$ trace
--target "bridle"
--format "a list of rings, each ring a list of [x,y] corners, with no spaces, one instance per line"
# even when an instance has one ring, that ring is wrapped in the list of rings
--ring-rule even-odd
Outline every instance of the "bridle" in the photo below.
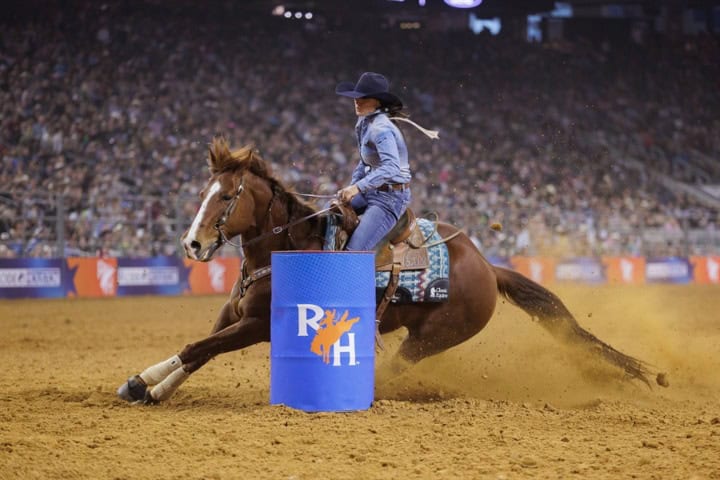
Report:
[[[244,190],[244,176],[234,195],[230,200],[223,213],[214,226],[219,233],[222,244],[227,244],[237,248],[243,248],[272,236],[277,235],[293,226],[330,211],[335,207],[326,208],[287,223],[283,225],[274,227],[269,231],[245,242],[237,243],[232,242],[222,228],[233,213],[236,207],[239,197]],[[277,196],[276,188],[272,187],[272,196],[262,224],[264,225],[271,217],[271,211]],[[298,194],[305,196],[312,196],[317,198],[329,196],[325,196],[306,194]]]
[[[233,212],[235,208],[240,195],[244,189],[244,178],[240,183],[234,195],[231,199],[223,212],[221,216],[215,224],[214,227],[218,231],[225,242],[228,243],[226,236],[220,228],[225,225],[228,219]],[[274,200],[274,193],[273,198]]]

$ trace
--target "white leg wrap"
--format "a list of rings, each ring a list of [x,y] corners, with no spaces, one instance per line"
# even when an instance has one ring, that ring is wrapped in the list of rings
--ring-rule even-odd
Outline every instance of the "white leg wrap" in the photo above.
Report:
[[[181,367],[182,363],[178,355],[169,358],[169,359],[147,368],[140,375],[141,379],[148,385],[155,385],[161,382],[171,373]]]
[[[182,368],[178,368],[169,375],[161,382],[154,386],[150,392],[150,394],[155,401],[164,401],[171,397],[172,395],[177,389],[191,374],[187,372]]]

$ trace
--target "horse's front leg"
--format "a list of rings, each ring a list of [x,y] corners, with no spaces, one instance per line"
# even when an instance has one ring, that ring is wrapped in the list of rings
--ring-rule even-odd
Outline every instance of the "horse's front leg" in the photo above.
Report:
[[[169,399],[179,386],[187,380],[191,374],[214,357],[219,354],[241,349],[263,341],[270,341],[270,325],[267,319],[263,320],[257,317],[242,318],[238,323],[232,324],[204,339],[198,342],[188,345],[177,355],[177,359],[181,362],[181,366],[174,370],[163,380],[152,388],[149,393],[148,403],[160,402]]]
[[[194,372],[203,366],[210,358],[188,364],[182,361],[179,355],[175,355],[165,360],[147,368],[142,372],[129,378],[127,382],[120,387],[117,392],[119,397],[129,402],[140,402],[151,403],[153,400],[149,395],[148,387],[164,384],[160,389],[155,394],[160,395],[160,390],[166,390],[169,386],[174,386],[168,396],[189,376],[183,373]],[[230,300],[223,306],[210,334],[218,332],[239,321],[240,317],[236,313]],[[172,378],[165,382],[171,375]]]
[[[270,322],[268,317],[252,316],[254,317],[243,317],[240,321],[225,328],[200,341],[187,345],[178,356],[184,365],[188,366],[187,370],[191,373],[213,357],[219,354],[237,350],[262,342],[270,342]]]

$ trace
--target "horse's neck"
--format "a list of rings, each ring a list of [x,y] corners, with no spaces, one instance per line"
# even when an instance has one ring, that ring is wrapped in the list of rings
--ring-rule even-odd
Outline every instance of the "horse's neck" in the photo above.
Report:
[[[323,248],[326,218],[322,216],[314,216],[298,223],[288,230],[289,250],[319,250]],[[288,223],[296,222],[317,212],[317,210],[303,203],[288,203],[286,212],[287,214]]]
[[[276,235],[271,235],[266,239],[244,249],[245,260],[248,270],[252,271],[270,265],[271,261],[271,255],[273,251],[317,250],[322,250],[326,223],[326,217],[314,217],[284,230]],[[292,215],[286,211],[282,218],[273,216],[272,221],[260,235],[264,235],[271,232],[273,228],[285,226],[299,218],[314,213],[312,209],[303,210],[300,214]]]
[[[276,235],[272,235],[267,238],[247,247],[243,248],[244,261],[247,267],[250,271],[270,265],[271,261],[271,255],[273,251],[284,251],[290,249],[288,239],[286,232],[282,232]],[[272,231],[268,230],[260,234],[263,235]],[[252,239],[248,237],[248,242]]]

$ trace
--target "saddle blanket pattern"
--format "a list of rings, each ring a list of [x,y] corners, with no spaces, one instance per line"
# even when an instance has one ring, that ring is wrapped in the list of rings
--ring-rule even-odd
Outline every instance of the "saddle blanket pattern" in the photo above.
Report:
[[[428,248],[429,267],[425,269],[400,271],[399,284],[391,302],[401,304],[421,302],[443,302],[448,301],[450,264],[448,251],[446,243],[440,243]],[[438,232],[434,230],[434,223],[425,219],[417,219],[424,237],[429,239],[425,242],[431,244],[442,239]],[[376,285],[376,300],[380,300],[390,280],[390,271],[378,272],[375,277]]]
[[[449,288],[449,273],[450,267],[448,250],[445,243],[440,243],[428,249],[429,267],[425,269],[400,271],[399,284],[391,302],[401,304],[423,302],[444,302],[448,300]],[[324,250],[337,250],[335,243],[335,236],[339,227],[338,222],[332,214],[328,219],[328,225],[326,230]],[[441,236],[435,231],[433,222],[421,218],[417,220],[427,244],[441,240]],[[390,272],[378,272],[375,277],[376,287],[376,300],[379,302],[390,280]]]

